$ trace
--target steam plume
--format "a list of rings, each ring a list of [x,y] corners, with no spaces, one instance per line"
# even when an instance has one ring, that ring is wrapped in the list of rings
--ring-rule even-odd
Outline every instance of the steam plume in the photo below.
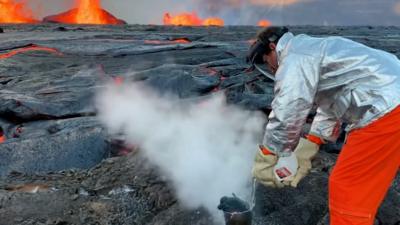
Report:
[[[220,94],[200,103],[191,103],[181,100],[174,96],[162,96],[144,85],[136,83],[118,87],[110,85],[98,95],[97,102],[100,119],[111,132],[124,132],[132,143],[141,145],[142,153],[168,177],[174,186],[179,200],[186,206],[190,208],[204,207],[214,213],[221,197],[234,192],[245,198],[250,194],[251,169],[255,152],[265,120],[261,113],[248,112],[233,106],[226,105],[225,100]]]

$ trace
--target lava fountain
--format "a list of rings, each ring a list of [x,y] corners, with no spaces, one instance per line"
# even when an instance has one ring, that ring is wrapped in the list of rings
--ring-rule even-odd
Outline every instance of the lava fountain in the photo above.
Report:
[[[32,12],[26,5],[25,1],[20,1],[18,2],[14,0],[0,0],[0,23],[37,23],[38,21],[33,18],[33,16]]]
[[[75,6],[76,7],[66,12],[46,17],[43,20],[43,22],[59,23],[74,24],[99,24],[97,25],[108,24],[114,25],[121,24],[126,24],[126,22],[117,18],[111,14],[107,11],[101,8],[100,0],[76,0]]]
[[[262,27],[266,27],[271,26],[271,22],[267,20],[261,20],[258,22],[258,26]]]
[[[202,19],[198,17],[197,13],[193,12],[194,13],[181,13],[175,16],[171,16],[171,14],[169,13],[165,13],[164,16],[163,21],[164,25],[168,25],[189,26],[224,26],[224,20],[223,20],[219,18],[210,18]]]

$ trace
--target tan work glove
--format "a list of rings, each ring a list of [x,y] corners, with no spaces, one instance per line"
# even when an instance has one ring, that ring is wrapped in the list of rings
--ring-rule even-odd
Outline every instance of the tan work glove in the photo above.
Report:
[[[274,173],[274,167],[277,163],[278,161],[278,157],[274,154],[271,152],[267,152],[269,151],[264,148],[263,150],[263,146],[260,146],[260,148],[257,152],[254,163],[252,172],[257,181],[264,185],[269,187],[280,188],[284,186],[284,184],[279,181]]]
[[[296,174],[294,178],[289,184],[293,187],[297,187],[298,183],[308,174],[312,167],[312,165],[311,161],[315,156],[318,153],[320,144],[322,144],[322,139],[321,141],[318,137],[312,136],[308,136],[314,138],[307,138],[309,139],[301,138],[294,152],[297,158],[299,167]],[[314,140],[312,141],[308,140],[310,139]],[[319,141],[317,140],[315,139],[319,139]]]

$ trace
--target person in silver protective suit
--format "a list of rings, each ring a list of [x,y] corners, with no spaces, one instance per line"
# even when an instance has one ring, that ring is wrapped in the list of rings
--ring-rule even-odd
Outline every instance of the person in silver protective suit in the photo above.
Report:
[[[339,135],[342,123],[346,125],[347,138],[329,179],[329,204],[331,225],[372,225],[378,208],[398,171],[400,166],[400,62],[396,56],[381,50],[375,49],[342,37],[313,37],[303,34],[294,36],[286,27],[268,27],[260,31],[255,42],[249,50],[247,60],[258,68],[257,64],[265,64],[275,80],[274,92],[275,96],[271,106],[272,110],[270,114],[263,141],[259,147],[253,169],[253,175],[260,183],[271,187],[296,186],[310,171],[312,158],[317,154],[320,145],[328,141],[335,142]],[[317,106],[317,113],[312,123],[310,132],[305,138],[301,137],[302,128],[312,107]]]

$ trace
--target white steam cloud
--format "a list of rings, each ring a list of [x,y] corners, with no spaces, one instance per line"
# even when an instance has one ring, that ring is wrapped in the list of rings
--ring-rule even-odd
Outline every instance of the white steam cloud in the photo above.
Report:
[[[207,100],[195,103],[181,100],[173,96],[162,96],[153,90],[138,83],[120,86],[110,85],[98,94],[97,103],[100,119],[112,133],[123,132],[132,143],[140,146],[143,154],[167,176],[174,186],[177,196],[181,202],[190,208],[204,207],[214,214],[221,197],[235,193],[242,197],[248,198],[251,191],[251,171],[256,147],[260,140],[265,119],[261,113],[249,112],[226,104],[224,98],[220,95],[211,97]]]

